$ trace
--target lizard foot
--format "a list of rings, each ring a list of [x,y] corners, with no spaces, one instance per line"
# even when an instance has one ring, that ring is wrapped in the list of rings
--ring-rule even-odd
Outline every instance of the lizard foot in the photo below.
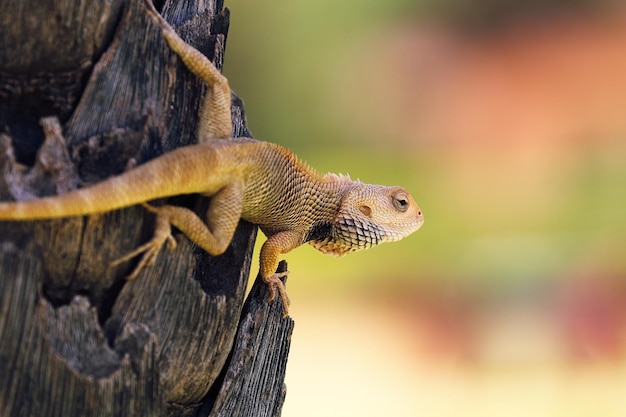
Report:
[[[144,253],[134,270],[127,277],[128,280],[135,279],[144,267],[153,265],[159,252],[163,245],[167,242],[168,249],[174,249],[177,243],[171,234],[171,227],[170,222],[167,216],[160,216],[157,212],[155,230],[152,239],[124,256],[113,261],[108,265],[113,267],[129,260],[142,253]]]
[[[284,317],[288,317],[288,311],[290,304],[290,300],[288,295],[284,283],[279,279],[285,277],[289,274],[289,270],[284,272],[276,273],[267,278],[263,278],[264,282],[268,285],[269,295],[268,301],[273,301],[276,296],[276,289],[281,297],[284,311]]]

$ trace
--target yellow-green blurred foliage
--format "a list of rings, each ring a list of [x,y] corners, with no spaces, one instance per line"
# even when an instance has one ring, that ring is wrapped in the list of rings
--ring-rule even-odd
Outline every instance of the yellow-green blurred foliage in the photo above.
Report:
[[[425,226],[406,240],[339,259],[323,256],[308,246],[286,255],[292,273],[288,285],[296,324],[287,376],[289,388],[283,416],[626,416],[626,165],[626,11],[617,1],[509,1],[309,0],[260,1],[225,0],[232,13],[225,70],[235,91],[244,99],[250,127],[256,137],[287,146],[320,171],[346,172],[366,182],[407,186],[425,214]]]

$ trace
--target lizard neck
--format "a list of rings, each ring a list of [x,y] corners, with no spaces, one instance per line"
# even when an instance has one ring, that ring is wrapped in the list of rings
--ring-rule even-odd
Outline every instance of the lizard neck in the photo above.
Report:
[[[346,176],[331,174],[321,175],[307,165],[298,160],[292,153],[276,145],[265,143],[255,152],[253,165],[249,171],[246,182],[242,217],[260,226],[264,233],[271,234],[285,230],[294,230],[302,233],[304,241],[309,240],[330,228],[337,215],[345,194],[355,183]],[[271,212],[266,211],[268,207],[272,207]]]

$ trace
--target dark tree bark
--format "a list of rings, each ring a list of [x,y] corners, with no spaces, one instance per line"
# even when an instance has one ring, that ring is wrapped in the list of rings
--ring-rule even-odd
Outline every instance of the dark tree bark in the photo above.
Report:
[[[278,416],[284,399],[284,371],[294,322],[283,318],[280,300],[268,304],[266,286],[258,281],[244,306],[244,298],[256,228],[242,220],[228,252],[214,259],[178,234],[176,250],[162,250],[155,265],[145,269],[133,282],[125,279],[135,263],[109,267],[109,262],[148,240],[155,220],[143,208],[133,207],[104,214],[48,221],[0,223],[0,416]],[[183,66],[161,38],[160,31],[147,16],[142,0],[111,0],[105,3],[82,0],[0,0],[0,200],[20,200],[66,192],[120,173],[168,151],[194,142],[199,102],[207,87]],[[230,15],[219,0],[190,0],[156,5],[184,39],[221,65]],[[235,136],[249,136],[241,103],[235,96],[233,108]],[[198,196],[181,196],[170,199],[203,214],[209,201]]]

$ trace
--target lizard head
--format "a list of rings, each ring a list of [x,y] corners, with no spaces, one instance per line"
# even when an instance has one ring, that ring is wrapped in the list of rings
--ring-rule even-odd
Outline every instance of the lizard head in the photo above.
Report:
[[[374,185],[355,182],[345,194],[329,235],[322,239],[308,242],[317,249],[327,254],[341,256],[351,252],[366,249],[381,243],[397,241],[405,237],[419,229],[423,223],[424,219],[420,209],[409,193],[403,187]]]

